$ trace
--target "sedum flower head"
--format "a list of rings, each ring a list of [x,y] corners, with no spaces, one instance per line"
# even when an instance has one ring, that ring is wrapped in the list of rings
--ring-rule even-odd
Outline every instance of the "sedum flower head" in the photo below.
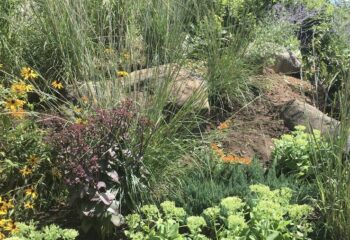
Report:
[[[201,228],[206,226],[206,222],[204,218],[200,216],[191,216],[187,218],[187,225],[191,233],[197,233],[201,232]]]
[[[236,214],[241,211],[245,204],[240,198],[236,197],[228,197],[223,199],[222,198],[220,205],[223,212],[223,214],[227,216]]]
[[[294,220],[299,220],[305,217],[306,217],[312,213],[313,209],[311,206],[306,205],[302,205],[292,204],[294,205],[290,205],[288,209],[289,216]]]
[[[217,206],[213,207],[211,207],[206,209],[203,211],[203,215],[211,221],[216,220],[220,215],[220,208]]]
[[[162,203],[161,202],[161,206],[164,213],[167,219],[168,218],[173,218],[178,220],[182,220],[186,215],[186,213],[184,209],[182,208],[176,207],[174,202],[170,201],[166,201]]]
[[[141,211],[147,218],[152,219],[158,218],[159,212],[158,208],[154,205],[146,205],[141,208]]]
[[[262,200],[257,203],[257,204],[253,209],[252,211],[254,215],[254,218],[259,221],[262,220],[282,221],[283,220],[283,216],[285,212],[283,207],[278,203],[275,202],[271,200]]]
[[[139,225],[141,221],[141,218],[139,214],[131,214],[126,217],[126,221],[128,225],[131,229],[136,229]]]
[[[252,192],[256,193],[259,199],[272,199],[274,196],[273,192],[272,192],[268,186],[261,184],[254,184],[256,185],[252,185],[249,187]]]
[[[272,191],[273,192],[275,201],[281,204],[281,205],[285,205],[289,204],[289,203],[292,198],[292,193],[293,193],[291,189],[289,188],[283,187],[283,188]]]
[[[240,232],[248,228],[248,226],[243,216],[237,215],[229,215],[227,219],[227,225],[228,229],[233,230],[239,231]]]

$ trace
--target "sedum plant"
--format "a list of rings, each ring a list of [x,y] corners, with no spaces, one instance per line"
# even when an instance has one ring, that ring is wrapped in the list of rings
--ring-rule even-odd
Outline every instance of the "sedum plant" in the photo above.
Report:
[[[18,232],[12,235],[12,237],[6,239],[13,240],[73,240],[77,238],[78,237],[78,233],[76,230],[72,229],[63,229],[54,224],[47,226],[44,227],[40,230],[37,229],[36,225],[32,222],[28,223],[30,224],[18,223],[19,228]]]
[[[208,208],[204,210],[201,216],[187,216],[186,212],[182,208],[176,207],[174,202],[167,201],[162,203],[160,210],[154,205],[147,205],[141,208],[141,212],[132,214],[126,217],[126,222],[129,228],[125,231],[125,235],[130,239],[220,239],[255,240],[262,239],[309,239],[308,235],[312,230],[311,224],[307,220],[313,210],[311,206],[306,205],[290,204],[292,196],[292,191],[288,188],[284,188],[272,190],[267,186],[260,184],[249,186],[253,197],[245,202],[241,199],[237,197],[229,197],[222,199],[219,205]]]
[[[306,127],[302,126],[296,126],[294,131],[290,134],[284,134],[281,138],[274,141],[275,147],[272,154],[272,158],[275,165],[280,172],[291,172],[296,173],[297,176],[302,177],[306,177],[310,176],[313,167],[312,160],[315,153],[320,154],[326,154],[330,149],[329,145],[321,136],[320,131],[314,129],[313,133],[309,133],[305,132]]]

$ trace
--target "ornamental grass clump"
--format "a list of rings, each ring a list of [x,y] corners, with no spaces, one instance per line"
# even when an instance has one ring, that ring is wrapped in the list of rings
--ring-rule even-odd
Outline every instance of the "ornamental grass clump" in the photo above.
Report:
[[[58,166],[69,189],[70,195],[80,212],[87,225],[104,228],[103,233],[107,234],[113,229],[111,222],[118,227],[123,221],[123,214],[138,207],[143,201],[148,190],[148,172],[143,163],[143,157],[152,129],[150,122],[145,118],[138,115],[133,106],[133,102],[126,100],[114,109],[98,109],[90,115],[85,123],[79,122],[71,123],[59,120],[55,124],[49,123],[54,129],[47,141],[53,145],[55,155],[60,162]]]

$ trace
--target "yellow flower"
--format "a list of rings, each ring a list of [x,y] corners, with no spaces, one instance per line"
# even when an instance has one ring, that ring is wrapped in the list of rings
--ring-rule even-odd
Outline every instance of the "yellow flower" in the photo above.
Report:
[[[11,220],[10,221],[9,220],[4,228],[5,230],[10,232],[11,234],[15,233],[19,231],[19,229],[15,223]]]
[[[0,228],[4,227],[8,221],[9,220],[4,219],[0,219]],[[1,238],[0,237],[0,239],[1,239]]]
[[[117,76],[120,77],[124,77],[129,75],[128,72],[124,71],[117,71]]]
[[[0,210],[0,217],[2,215],[6,215],[8,213],[8,209],[5,207],[1,207]]]
[[[12,208],[13,204],[12,205],[12,201],[7,202],[2,200],[2,197],[0,197],[0,215],[6,215],[8,213],[8,209],[11,208]]]
[[[33,86],[29,84],[28,85],[26,84],[22,81],[16,83],[13,83],[11,86],[11,91],[16,94],[23,94],[27,92],[29,92],[33,90]]]
[[[84,120],[80,118],[77,118],[75,123],[78,124],[86,124],[89,122],[86,120]]]
[[[24,208],[27,209],[33,209],[34,208],[34,204],[29,201],[28,201],[24,204]]]
[[[6,238],[6,237],[1,231],[0,233],[0,240],[2,240]],[[0,219],[0,221],[1,221],[1,220]]]
[[[103,51],[107,54],[113,54],[114,53],[114,49],[110,48],[107,48]]]
[[[25,195],[30,197],[34,199],[35,199],[37,198],[37,194],[34,189],[30,187],[31,188],[27,188],[25,191]]]
[[[84,104],[87,104],[89,100],[90,99],[86,96],[82,96],[81,100],[82,100]]]
[[[129,60],[130,59],[130,55],[128,53],[124,53],[122,56],[123,56],[124,60]]]
[[[39,159],[36,155],[30,155],[28,159],[27,160],[28,163],[32,165],[36,165],[38,163]]]
[[[13,200],[12,199],[8,201],[7,201],[6,205],[8,209],[10,209],[14,208]]]
[[[33,80],[37,78],[39,76],[38,73],[29,67],[23,67],[21,70],[21,76],[26,80]]]
[[[0,198],[0,215],[6,215],[8,211],[8,207],[6,202],[2,200],[1,196]]]
[[[8,99],[5,104],[5,108],[12,111],[17,110],[22,108],[26,102],[22,100],[16,99]]]
[[[73,109],[74,112],[77,113],[81,113],[82,111],[82,109],[76,106],[74,106]]]
[[[59,90],[64,88],[62,83],[56,80],[54,80],[51,85],[52,85],[52,87]]]
[[[61,176],[62,176],[60,171],[57,167],[53,167],[55,168],[52,168],[51,172],[52,170],[52,174],[54,177],[61,178]]]
[[[24,168],[20,170],[20,172],[24,178],[25,177],[28,175],[32,174],[32,169],[30,167],[26,166]]]

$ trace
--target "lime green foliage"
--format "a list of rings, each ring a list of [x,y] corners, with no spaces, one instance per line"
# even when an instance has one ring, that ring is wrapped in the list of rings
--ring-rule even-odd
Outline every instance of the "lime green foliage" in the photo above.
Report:
[[[189,229],[192,234],[197,234],[201,232],[201,228],[206,226],[207,225],[205,219],[203,217],[199,216],[191,216],[187,218],[187,225]]]
[[[184,221],[184,209],[176,207],[174,202],[167,201],[161,204],[162,208],[159,215],[153,213],[156,211],[144,211],[140,214],[132,214],[127,217],[128,230],[124,233],[131,239],[208,239],[295,239],[308,239],[307,236],[312,230],[311,225],[306,218],[312,213],[313,209],[307,205],[290,204],[292,193],[290,189],[284,188],[273,190],[264,185],[251,185],[250,187],[253,197],[246,202],[237,197],[229,197],[222,199],[220,205],[203,210],[202,216],[188,216],[186,221]],[[146,206],[147,209],[156,209],[155,205]],[[181,218],[178,217],[178,212],[181,212]]]
[[[174,202],[166,201],[161,204],[162,211],[158,210],[156,206],[152,205],[146,205],[141,209],[142,215],[136,214],[131,214],[126,217],[126,221],[131,230],[125,231],[125,235],[131,239],[147,239],[157,237],[161,239],[182,239],[179,232],[180,224],[184,222],[186,213],[185,213],[184,209],[176,207]]]
[[[263,185],[253,185],[250,187],[252,192],[256,193],[256,199],[251,199],[255,203],[251,211],[251,216],[253,224],[253,231],[258,237],[255,239],[267,239],[271,238],[274,239],[278,237],[282,237],[282,239],[307,239],[307,233],[312,232],[311,226],[307,220],[308,215],[312,212],[312,208],[307,205],[290,205],[289,203],[292,195],[291,190],[287,188],[283,188],[272,191],[267,187]]]
[[[294,131],[290,134],[284,134],[281,138],[274,141],[275,147],[272,154],[272,158],[278,170],[280,171],[297,174],[300,177],[308,177],[312,173],[312,169],[311,169],[314,165],[312,161],[313,156],[315,151],[317,151],[317,154],[325,154],[329,151],[329,146],[318,130],[314,130],[312,134],[305,132],[306,127],[302,126],[297,126]]]
[[[63,229],[54,224],[47,226],[44,227],[40,230],[38,230],[36,226],[37,225],[32,222],[28,223],[30,224],[18,223],[19,230],[20,231],[12,235],[12,237],[6,239],[13,240],[73,240],[77,238],[78,234],[77,230],[71,229]]]
[[[240,198],[236,197],[228,197],[226,198],[221,200],[220,207],[222,212],[221,213],[222,215],[226,215],[228,216],[237,214],[244,206],[245,205]]]
[[[164,217],[167,219],[174,219],[180,221],[182,221],[184,218],[186,214],[185,210],[182,208],[180,208],[176,207],[174,202],[168,201],[164,201],[166,202],[161,203],[161,207],[164,214]]]

